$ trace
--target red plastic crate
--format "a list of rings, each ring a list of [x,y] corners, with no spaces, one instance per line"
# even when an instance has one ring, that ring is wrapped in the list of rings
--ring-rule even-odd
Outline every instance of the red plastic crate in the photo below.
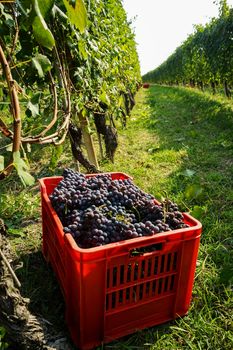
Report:
[[[51,177],[40,180],[41,187],[43,230],[43,253],[47,261],[51,263],[59,281],[64,297],[66,305],[66,321],[73,340],[77,347],[83,350],[92,349],[97,346],[141,329],[163,323],[186,314],[190,304],[201,231],[201,223],[184,212],[184,221],[190,226],[186,228],[157,234],[153,236],[136,238],[99,247],[87,249],[80,249],[70,234],[64,234],[62,225],[48,197],[63,177]],[[134,250],[146,246],[150,252],[134,256]],[[126,179],[130,177],[122,173],[111,173],[112,179]]]

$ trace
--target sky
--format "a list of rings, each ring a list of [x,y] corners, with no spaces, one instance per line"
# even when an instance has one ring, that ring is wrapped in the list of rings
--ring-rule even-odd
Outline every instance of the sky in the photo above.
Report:
[[[136,36],[137,47],[141,68],[142,75],[156,68],[168,58],[175,50],[193,31],[193,25],[198,24],[205,24],[213,17],[218,17],[218,5],[214,4],[214,0],[123,0],[123,5],[127,13],[128,20],[133,20],[132,26]],[[233,0],[228,0],[228,5],[233,6]]]

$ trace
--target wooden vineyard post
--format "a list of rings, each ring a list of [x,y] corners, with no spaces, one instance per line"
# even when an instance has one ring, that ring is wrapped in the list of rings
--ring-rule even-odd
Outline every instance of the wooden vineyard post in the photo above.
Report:
[[[97,133],[98,139],[100,152],[101,160],[105,159],[104,158],[104,154],[102,145],[101,136],[101,135],[98,131]]]
[[[94,164],[97,169],[99,169],[99,167],[95,151],[92,137],[89,131],[89,122],[87,118],[80,112],[79,111],[78,116],[80,123],[80,125],[85,145],[90,163]]]

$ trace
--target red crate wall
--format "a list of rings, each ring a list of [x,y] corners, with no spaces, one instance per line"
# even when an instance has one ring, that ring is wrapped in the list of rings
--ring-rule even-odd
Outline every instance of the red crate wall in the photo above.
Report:
[[[50,262],[58,278],[66,302],[66,320],[74,343],[82,350],[91,349],[96,346],[136,331],[136,330],[162,323],[184,315],[188,310],[191,297],[197,256],[201,232],[201,224],[189,215],[184,213],[185,222],[191,227],[158,234],[110,244],[102,247],[86,249],[79,248],[70,234],[64,235],[62,225],[50,203],[48,196],[61,179],[61,177],[41,179],[43,231],[43,250],[46,260]],[[126,174],[111,174],[113,179],[123,179],[128,178]],[[146,253],[135,255],[135,249],[140,252],[141,247],[146,248]]]

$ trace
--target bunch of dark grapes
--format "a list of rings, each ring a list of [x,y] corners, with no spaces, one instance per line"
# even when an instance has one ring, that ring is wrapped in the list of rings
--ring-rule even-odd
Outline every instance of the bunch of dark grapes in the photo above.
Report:
[[[187,228],[188,226],[189,225],[185,224],[183,220],[184,218],[182,214],[179,210],[178,205],[167,199],[161,203],[161,205],[164,211],[164,219],[165,221],[169,226],[172,230],[184,228]]]
[[[99,174],[93,177],[87,178],[82,174],[76,172],[70,169],[65,169],[63,173],[63,179],[54,190],[50,197],[51,202],[63,225],[65,233],[70,233],[81,248],[89,248],[138,237],[147,236],[180,228],[188,227],[183,221],[183,215],[179,211],[177,205],[167,200],[158,205],[154,201],[154,197],[140,190],[130,179],[120,180],[112,180],[111,175],[105,174]]]

